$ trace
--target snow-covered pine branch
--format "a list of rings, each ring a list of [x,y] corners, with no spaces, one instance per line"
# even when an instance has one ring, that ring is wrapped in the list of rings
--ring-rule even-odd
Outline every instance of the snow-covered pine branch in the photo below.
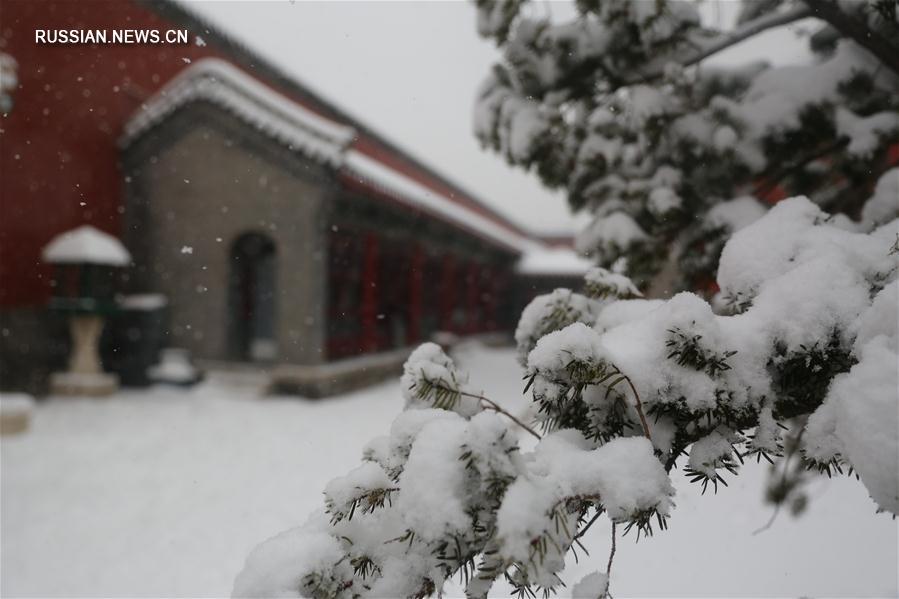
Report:
[[[677,252],[681,288],[692,290],[712,283],[720,250],[737,219],[726,219],[712,232],[705,217],[715,206],[739,197],[757,197],[758,205],[790,195],[806,195],[829,211],[857,217],[866,196],[858,190],[889,165],[889,147],[899,143],[899,74],[887,65],[899,54],[899,29],[894,2],[879,0],[849,2],[782,0],[749,3],[746,18],[730,30],[716,31],[704,26],[694,3],[677,0],[578,2],[578,17],[564,23],[551,20],[524,0],[486,1],[477,2],[480,33],[495,40],[503,56],[483,82],[474,110],[474,130],[482,145],[502,154],[510,164],[535,172],[547,186],[565,190],[572,208],[589,212],[593,219],[580,236],[578,246],[608,269],[615,265],[643,288],[665,264],[671,247]],[[815,54],[808,64],[774,67],[758,62],[739,67],[708,66],[707,59],[766,30],[812,15],[823,18],[812,41]],[[885,60],[885,50],[870,47],[874,41],[893,50]]]
[[[614,520],[649,532],[653,518],[663,525],[671,507],[671,483],[646,438],[623,438],[598,446],[574,430],[560,430],[544,437],[526,457],[521,456],[515,435],[501,415],[464,402],[462,378],[449,359],[435,344],[425,344],[412,354],[405,367],[406,410],[395,421],[388,436],[373,440],[366,449],[362,466],[328,484],[324,510],[312,516],[306,525],[278,536],[253,551],[235,585],[235,596],[384,597],[421,597],[436,594],[448,577],[461,573],[469,596],[485,596],[497,577],[503,576],[517,587],[554,589],[560,582],[558,575],[588,510],[603,510]]]
[[[524,595],[558,590],[566,556],[600,513],[627,529],[648,534],[676,515],[668,472],[680,466],[702,487],[725,484],[748,456],[778,456],[784,449],[783,429],[807,418],[798,446],[809,468],[853,468],[879,509],[899,513],[899,401],[897,397],[899,254],[899,214],[884,224],[858,224],[828,215],[803,196],[784,201],[733,236],[724,247],[718,277],[724,295],[734,299],[734,314],[716,314],[700,296],[684,292],[667,301],[634,299],[634,286],[620,276],[596,270],[586,277],[593,296],[563,289],[535,299],[523,314],[516,336],[543,436],[531,450],[518,444],[517,424],[479,402],[481,395],[436,344],[421,345],[406,362],[402,383],[406,406],[387,435],[369,442],[361,466],[326,486],[324,507],[304,525],[264,543],[252,552],[235,584],[234,595],[331,598],[370,597],[421,597],[438,595],[447,579],[458,576],[469,597],[485,597],[499,577]],[[574,587],[574,594],[609,591],[606,574],[595,573]],[[634,398],[641,397],[649,418],[644,431]]]
[[[826,21],[830,26],[841,34],[853,40],[870,52],[884,65],[899,76],[899,55],[894,37],[899,31],[896,20],[897,7],[895,0],[877,0],[842,2],[835,0],[802,0],[811,10],[813,15]],[[878,20],[884,23],[886,31],[880,31]]]

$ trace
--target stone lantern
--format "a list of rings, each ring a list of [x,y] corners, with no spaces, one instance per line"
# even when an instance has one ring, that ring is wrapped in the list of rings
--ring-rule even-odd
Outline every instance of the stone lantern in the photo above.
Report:
[[[42,259],[55,266],[53,295],[49,307],[68,316],[71,338],[71,352],[67,371],[51,374],[51,393],[61,395],[82,395],[97,396],[113,394],[118,388],[118,376],[103,371],[99,355],[99,340],[103,329],[104,317],[116,310],[115,291],[116,270],[131,263],[131,256],[118,239],[89,225],[84,225],[55,237],[43,250]]]

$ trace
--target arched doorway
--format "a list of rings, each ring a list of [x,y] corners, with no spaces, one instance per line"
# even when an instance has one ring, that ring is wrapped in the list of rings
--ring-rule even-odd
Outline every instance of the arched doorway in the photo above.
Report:
[[[261,233],[247,233],[238,237],[232,245],[230,255],[229,306],[229,344],[231,357],[239,360],[268,361],[277,358],[276,315],[276,293],[277,289],[276,262],[276,246],[271,238]]]

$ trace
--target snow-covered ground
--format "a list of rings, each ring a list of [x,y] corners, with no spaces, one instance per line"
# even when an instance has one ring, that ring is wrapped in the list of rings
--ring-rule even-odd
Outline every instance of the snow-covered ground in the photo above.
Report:
[[[2,596],[226,596],[249,550],[259,541],[302,522],[310,511],[319,507],[325,482],[357,465],[363,443],[386,430],[401,406],[398,380],[326,401],[262,397],[250,379],[213,376],[209,382],[189,391],[160,387],[147,391],[128,391],[106,400],[51,399],[38,405],[30,433],[2,439]],[[748,468],[715,496],[677,478],[678,497],[669,530],[635,545],[632,536],[619,541],[611,582],[614,596],[839,596],[895,596],[897,592],[897,523],[886,514],[874,515],[874,505],[859,482],[845,478],[814,482],[810,509],[798,521],[783,513],[765,533],[752,534],[770,518],[771,510],[761,503],[763,468]],[[524,408],[521,375],[510,350],[493,350],[470,346],[459,353],[460,364],[472,372],[472,380],[515,411]],[[591,570],[604,569],[609,543],[609,524],[602,518],[586,537],[592,554],[571,568],[566,580],[575,581]]]

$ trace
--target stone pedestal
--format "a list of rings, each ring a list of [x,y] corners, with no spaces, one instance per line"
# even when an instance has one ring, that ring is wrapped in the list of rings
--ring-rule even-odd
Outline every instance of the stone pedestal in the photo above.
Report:
[[[118,391],[119,383],[117,375],[103,372],[99,356],[99,340],[103,327],[103,320],[101,316],[93,314],[81,314],[70,317],[70,328],[72,347],[68,372],[51,374],[51,394],[58,395],[104,396]]]

